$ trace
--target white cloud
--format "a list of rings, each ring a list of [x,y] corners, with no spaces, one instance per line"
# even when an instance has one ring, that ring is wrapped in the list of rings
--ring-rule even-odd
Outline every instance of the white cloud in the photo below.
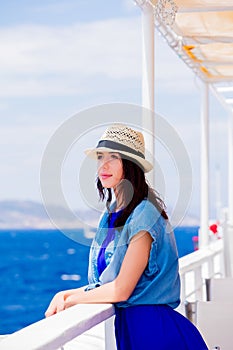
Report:
[[[0,30],[0,43],[1,47],[0,66],[0,72],[3,78],[0,84],[0,91],[2,96],[42,95],[50,95],[79,93],[85,80],[98,76],[114,79],[140,78],[141,70],[140,58],[141,54],[140,24],[138,19],[119,19],[72,25],[63,27],[23,26]]]
[[[54,13],[63,14],[68,11],[72,11],[76,9],[77,10],[80,1],[78,2],[69,0],[67,3],[67,0],[63,0],[65,1],[56,1],[52,3],[47,2],[49,3],[38,5],[34,5],[31,10],[36,13],[47,13],[49,12],[53,14],[54,16]]]
[[[8,108],[8,104],[4,102],[5,103],[0,103],[0,111],[6,111]]]
[[[81,23],[68,26],[53,26],[23,25],[0,30],[0,44],[2,53],[0,57],[0,73],[2,77],[0,84],[0,96],[42,96],[73,95],[90,91],[102,84],[104,78],[119,81],[125,81],[135,79],[139,81],[142,73],[141,64],[141,17],[134,18],[102,20],[89,23]],[[187,79],[191,78],[191,73],[166,45],[162,39],[157,36],[155,46],[156,50],[155,55],[155,77],[157,82],[161,87],[170,91],[176,90],[187,91],[188,84]],[[177,87],[176,79],[179,79],[179,86]]]

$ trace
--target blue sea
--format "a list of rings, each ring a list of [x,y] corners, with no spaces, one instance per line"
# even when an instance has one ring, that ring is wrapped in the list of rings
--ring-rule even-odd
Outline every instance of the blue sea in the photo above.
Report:
[[[1,280],[0,293],[0,334],[6,334],[11,333],[39,320],[44,318],[44,313],[51,299],[55,293],[61,290],[79,287],[87,283],[88,258],[91,240],[84,237],[82,230],[79,232],[80,238],[73,240],[58,230],[35,230],[0,230],[0,276]],[[180,258],[194,250],[192,237],[198,235],[198,227],[180,227],[175,229],[175,234]]]

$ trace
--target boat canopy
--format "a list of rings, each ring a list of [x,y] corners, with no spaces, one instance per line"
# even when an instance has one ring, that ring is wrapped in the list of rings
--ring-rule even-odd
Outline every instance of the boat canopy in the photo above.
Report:
[[[233,0],[157,0],[150,1],[136,0],[137,4],[142,6],[145,2],[153,7],[156,16],[155,25],[170,45],[177,53],[203,81],[209,83],[211,88],[215,90],[217,96],[227,109],[233,112]],[[168,16],[175,11],[172,16],[174,20],[170,23],[164,19],[164,11]]]
[[[210,81],[233,80],[233,4],[232,0],[224,1],[184,0],[186,1],[177,0],[178,11],[173,28],[177,35],[182,36],[182,47],[185,53],[189,56],[193,63],[199,70],[204,79]]]

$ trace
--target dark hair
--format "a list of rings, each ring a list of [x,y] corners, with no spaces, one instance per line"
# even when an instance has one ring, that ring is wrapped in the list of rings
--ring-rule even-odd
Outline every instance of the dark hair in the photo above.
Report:
[[[123,210],[121,215],[117,218],[114,224],[115,227],[120,227],[124,225],[127,219],[131,213],[142,200],[146,198],[154,205],[165,219],[169,219],[165,210],[165,204],[156,192],[148,185],[146,181],[144,172],[139,165],[129,159],[122,158],[124,180],[118,185],[121,186],[119,191],[123,191],[124,200],[126,204],[126,206]],[[111,188],[104,189],[99,178],[97,178],[97,188],[99,192],[100,199],[103,201],[108,194],[106,205],[109,212],[112,199],[112,192]],[[130,186],[128,181],[130,180],[131,186]]]

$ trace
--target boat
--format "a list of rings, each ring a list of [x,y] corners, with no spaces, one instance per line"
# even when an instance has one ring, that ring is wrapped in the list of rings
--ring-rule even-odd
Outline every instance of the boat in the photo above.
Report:
[[[209,301],[207,281],[218,279],[230,281],[233,276],[233,111],[233,34],[232,26],[233,20],[233,0],[216,1],[200,0],[135,0],[136,5],[141,8],[143,45],[142,50],[143,61],[142,82],[142,106],[150,111],[154,112],[155,108],[154,97],[154,65],[156,61],[154,46],[154,33],[155,29],[159,31],[167,43],[195,74],[202,84],[202,108],[200,117],[201,135],[201,176],[200,227],[198,247],[194,252],[179,259],[181,282],[181,302],[178,311],[184,314],[194,322],[193,315],[199,311],[193,309],[194,305],[204,308],[213,305]],[[47,350],[79,348],[84,349],[98,349],[115,350],[115,346],[113,329],[114,311],[113,306],[108,304],[88,305],[83,304],[75,306],[51,317],[35,323],[3,338],[0,342],[0,350]],[[208,186],[209,180],[209,149],[208,145],[209,129],[209,95],[210,89],[229,113],[229,117],[225,125],[229,132],[228,151],[228,207],[223,210],[219,225],[221,229],[221,239],[210,239],[209,230],[209,191]],[[233,346],[233,337],[229,337],[224,348],[220,343],[211,344],[210,349],[232,350]],[[142,125],[154,132],[156,122],[153,117],[142,121]],[[218,327],[225,323],[222,317],[221,310],[217,311],[211,307],[214,312],[211,317],[221,320]],[[232,327],[232,317],[228,323]],[[227,304],[228,310],[233,304]],[[217,329],[211,329],[218,335]],[[209,317],[211,310],[206,311]],[[153,146],[150,151],[153,155]]]

